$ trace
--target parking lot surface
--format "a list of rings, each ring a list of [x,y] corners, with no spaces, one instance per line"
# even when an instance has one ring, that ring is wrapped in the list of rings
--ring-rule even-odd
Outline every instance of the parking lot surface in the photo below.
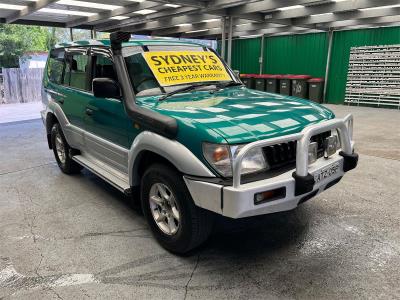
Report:
[[[76,176],[67,176],[60,172],[47,146],[44,129],[40,119],[0,125],[0,299],[112,299],[119,298],[142,299],[158,298],[167,299],[245,299],[308,298],[345,299],[363,298],[399,299],[400,292],[400,111],[342,106],[330,106],[340,118],[350,111],[355,117],[355,130],[356,150],[360,155],[359,167],[345,176],[341,182],[293,211],[237,221],[219,219],[214,233],[207,243],[186,257],[181,257],[168,253],[157,244],[139,211],[130,205],[129,199],[88,171]]]

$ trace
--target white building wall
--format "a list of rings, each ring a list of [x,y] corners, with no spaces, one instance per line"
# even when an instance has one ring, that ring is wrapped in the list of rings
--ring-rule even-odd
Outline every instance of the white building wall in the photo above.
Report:
[[[47,54],[31,54],[25,59],[20,59],[20,63],[19,61],[20,67],[21,69],[40,68],[44,68],[47,60]]]

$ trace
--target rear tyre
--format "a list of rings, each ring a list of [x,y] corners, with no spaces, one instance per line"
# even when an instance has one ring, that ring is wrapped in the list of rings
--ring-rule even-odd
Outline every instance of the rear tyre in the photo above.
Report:
[[[158,242],[166,249],[174,253],[183,254],[195,248],[205,241],[209,236],[213,227],[214,215],[210,212],[196,206],[195,205],[180,173],[173,168],[163,164],[153,164],[145,172],[142,178],[141,191],[141,199],[143,212],[152,231]]]
[[[61,129],[61,126],[56,122],[51,129],[51,142],[53,151],[58,165],[62,172],[66,174],[75,174],[80,172],[83,167],[76,162],[70,158],[74,155],[74,150],[68,144]]]

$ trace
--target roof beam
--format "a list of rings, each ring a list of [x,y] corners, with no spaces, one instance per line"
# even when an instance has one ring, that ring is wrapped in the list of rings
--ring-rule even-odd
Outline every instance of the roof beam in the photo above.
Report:
[[[248,20],[259,22],[263,22],[265,19],[264,20],[264,15],[260,13],[245,13],[247,14],[242,14],[237,16],[237,17]],[[214,10],[211,10],[210,13],[215,13]],[[228,15],[228,13],[225,13],[225,15]]]
[[[234,31],[236,32],[251,31],[264,30],[268,30],[277,26],[270,26],[273,24],[265,23],[251,23],[253,24],[249,24],[237,27],[238,28]],[[300,30],[305,29],[302,27],[288,25],[290,26],[286,26],[288,29],[289,27],[293,29]],[[308,29],[314,29],[314,27],[308,27]],[[280,28],[283,26],[279,27]]]
[[[400,6],[395,8],[378,8],[371,10],[362,11],[358,10],[339,13],[334,13],[318,15],[311,16],[297,19],[293,20],[293,25],[297,26],[301,24],[320,24],[324,23],[325,28],[326,27],[326,23],[330,23],[338,21],[343,21],[350,20],[371,18],[382,17],[387,16],[400,15]]]
[[[344,31],[348,30],[365,29],[370,29],[386,27],[398,27],[399,23],[399,21],[395,22],[385,22],[373,24],[366,24],[352,25],[338,26],[334,28],[334,31]]]
[[[392,16],[386,16],[370,18],[359,19],[355,20],[351,20],[337,21],[328,23],[324,23],[324,26],[327,26],[331,28],[336,28],[353,26],[364,25],[370,25],[370,27],[373,27],[377,25],[388,24],[398,25],[400,21],[400,17],[399,15],[396,15]]]
[[[188,26],[176,26],[167,28],[157,29],[151,32],[152,37],[153,36],[178,36],[186,32],[196,30],[204,30],[216,28],[220,28],[221,24],[221,20],[215,20],[217,21],[199,23],[187,25]]]
[[[25,8],[19,11],[12,13],[10,16],[6,17],[6,23],[12,23],[37,11],[40,9],[45,7],[58,0],[37,0],[39,1],[29,3]]]
[[[143,16],[133,17],[127,20],[121,21],[116,24],[104,24],[106,25],[101,24],[100,26],[95,26],[96,30],[100,31],[115,30],[113,29],[124,27],[124,30],[127,30],[127,26],[132,27],[130,26],[137,25],[147,23],[151,21],[162,19],[166,19],[171,18],[175,16],[183,16],[181,15],[189,16],[189,14],[199,10],[193,10],[193,8],[187,7],[181,7],[174,9],[169,9],[162,11]]]
[[[272,23],[290,26],[292,24],[290,20],[281,19],[273,18],[275,19],[266,18],[262,11],[275,10],[281,7],[303,4],[320,3],[321,0],[264,0],[262,1],[248,2],[245,4],[228,8],[226,10],[228,16],[234,16],[251,20],[256,20],[262,22],[268,21],[266,22]],[[309,26],[303,26],[307,28]]]
[[[285,34],[295,34],[313,32],[322,32],[326,30],[320,29],[311,29],[301,28],[290,26],[286,26],[288,27],[274,28],[270,30],[268,30],[250,31],[245,33],[250,34],[255,34],[259,33],[264,35],[267,36],[271,36]],[[238,36],[246,36],[244,35],[246,34],[242,33]]]
[[[217,9],[233,7],[235,6],[247,4],[256,2],[262,0],[210,0],[207,7],[209,8],[207,9]]]
[[[290,28],[298,30],[307,29],[316,29],[315,25],[310,25],[306,27],[301,26],[297,26],[277,24],[270,23],[266,22],[262,23],[249,23],[248,21],[244,20],[236,20],[234,24],[235,25],[234,29],[234,33],[239,32],[247,31],[268,30],[272,28],[281,28],[285,26],[288,28],[290,27]],[[174,32],[178,30],[183,33],[187,31],[190,31],[200,29],[207,29],[207,27],[212,28],[216,27],[218,26],[213,26],[215,23],[208,26],[202,25],[204,26],[195,26],[193,25],[182,28],[175,29]],[[169,29],[165,29],[162,33],[167,33]],[[319,28],[322,30],[322,27]]]
[[[310,31],[310,29],[301,28],[297,27],[289,26],[281,26],[283,27],[270,28],[266,28],[258,30],[251,30],[237,31],[233,33],[233,37],[239,37],[251,35],[270,35],[289,32],[296,32],[294,33]],[[203,37],[205,38],[209,36],[217,36],[221,35],[221,29],[217,29],[213,30],[210,30],[206,33],[202,32],[187,34],[182,35],[182,37],[194,38]],[[318,29],[316,30],[323,31],[322,29]]]
[[[255,10],[251,12],[239,12],[241,13],[235,15],[230,13],[230,12],[227,8],[238,6],[249,5],[255,5],[255,3],[262,1],[260,0],[211,0],[208,5],[206,11],[210,13],[214,13],[214,10],[219,10],[223,9],[226,11],[225,16],[235,16],[240,18],[254,21],[259,22],[263,22],[264,20],[264,15],[258,11],[256,10]]]
[[[296,35],[300,34],[317,33],[326,32],[326,30],[320,29],[307,29],[303,28],[303,29],[295,31],[286,31],[282,30],[282,32],[280,32],[268,34],[264,35],[267,37],[279,36],[284,35]]]
[[[13,22],[13,24],[30,25],[40,26],[55,27],[65,28],[65,23],[49,21],[30,20],[22,19],[17,19],[17,20]],[[88,26],[84,25],[78,28],[82,29],[92,29],[88,27],[90,26]],[[6,19],[4,18],[0,18],[0,23],[6,23]]]
[[[205,8],[207,5],[204,0],[154,0],[157,2],[165,4],[171,4],[183,6],[198,8]]]
[[[399,4],[399,0],[382,0],[378,1],[366,0],[360,0],[356,1],[348,0],[350,1],[334,2],[328,2],[323,4],[310,6],[282,11],[276,11],[265,15],[265,17],[268,22],[272,22],[281,19],[285,19],[303,17],[309,16],[315,14],[320,14],[330,12],[342,12],[378,6],[382,6],[393,5]]]
[[[242,14],[267,11],[271,10],[275,10],[283,7],[297,5],[304,5],[316,3],[320,3],[322,0],[264,0],[262,1],[254,2],[238,6],[232,7],[227,9],[228,15],[239,16]]]
[[[126,30],[133,32],[144,31],[152,31],[160,29],[169,28],[173,27],[178,29],[179,27],[176,25],[183,24],[199,23],[203,20],[217,18],[217,16],[213,15],[204,14],[187,15],[174,17],[167,19],[167,18],[150,22],[127,27]]]
[[[213,11],[223,9],[225,13],[220,16],[230,16],[227,10],[224,9],[234,6],[235,6],[252,3],[254,3],[262,0],[211,0],[208,4],[206,9],[202,11],[204,12],[211,13],[216,13]],[[244,13],[240,14],[240,18],[254,21],[261,22],[264,20],[264,15],[256,11],[255,12],[249,13]]]
[[[82,24],[94,22],[101,20],[105,20],[109,21],[111,17],[123,15],[135,12],[136,11],[144,9],[149,9],[160,6],[158,2],[146,1],[140,3],[138,2],[119,8],[109,11],[103,11],[92,16],[79,18],[70,22],[67,22],[66,27],[74,27],[78,26]]]
[[[220,19],[210,22],[205,22],[192,24],[185,26],[177,26],[159,29],[154,30],[150,33],[154,36],[179,36],[189,31],[201,30],[205,30],[217,28],[221,28],[222,24]],[[244,26],[248,24],[248,20],[238,19],[234,19],[234,25],[239,27]],[[282,25],[276,24],[267,24],[271,27],[279,27]]]

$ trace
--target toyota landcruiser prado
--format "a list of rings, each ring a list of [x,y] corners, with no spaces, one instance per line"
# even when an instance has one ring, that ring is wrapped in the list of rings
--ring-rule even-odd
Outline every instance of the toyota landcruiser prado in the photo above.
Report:
[[[129,41],[130,34],[119,32],[111,35],[110,41],[84,41],[58,45],[50,52],[43,82],[43,102],[45,107],[42,116],[47,132],[48,143],[61,170],[68,175],[78,172],[85,167],[124,193],[139,195],[144,214],[156,238],[166,249],[178,253],[184,253],[204,242],[211,231],[215,214],[233,218],[239,218],[290,210],[338,182],[346,172],[356,167],[358,158],[353,149],[352,133],[353,119],[351,115],[338,120],[329,109],[315,103],[302,99],[248,89],[240,81],[235,74],[212,49],[193,43],[159,40]]]

